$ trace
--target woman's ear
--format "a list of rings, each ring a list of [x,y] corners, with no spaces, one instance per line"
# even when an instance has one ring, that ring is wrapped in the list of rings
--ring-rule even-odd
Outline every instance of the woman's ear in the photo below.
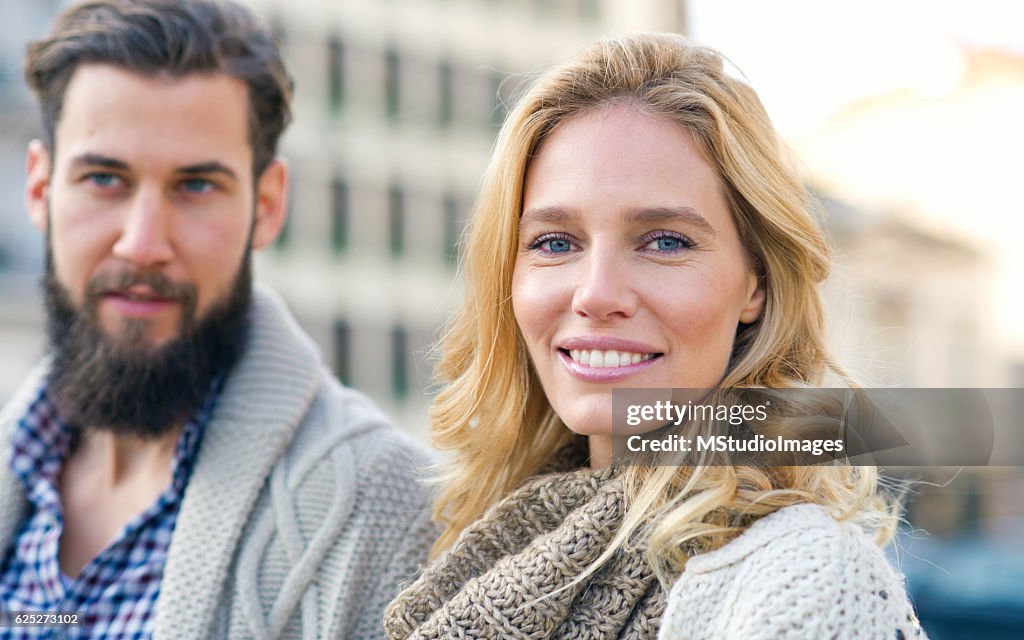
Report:
[[[749,276],[748,296],[747,301],[740,314],[739,321],[744,324],[750,324],[756,322],[761,316],[764,310],[766,299],[766,277],[763,273],[763,268],[759,260],[757,262],[757,273],[751,273]]]

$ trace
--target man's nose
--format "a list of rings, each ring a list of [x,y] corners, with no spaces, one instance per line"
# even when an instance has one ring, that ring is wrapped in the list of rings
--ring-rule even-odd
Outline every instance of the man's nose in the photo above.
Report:
[[[581,263],[572,303],[574,311],[577,315],[599,321],[604,321],[616,318],[628,318],[636,313],[639,303],[635,280],[638,275],[626,259],[616,251],[607,251],[598,249],[590,251]]]
[[[171,240],[171,227],[174,215],[173,207],[164,194],[157,188],[140,188],[134,195],[121,223],[120,235],[113,248],[114,256],[140,267],[156,267],[168,262],[175,256]]]

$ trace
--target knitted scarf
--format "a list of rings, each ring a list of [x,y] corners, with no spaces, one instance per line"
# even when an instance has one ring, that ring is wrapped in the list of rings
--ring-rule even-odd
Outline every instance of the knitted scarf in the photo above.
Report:
[[[665,593],[643,556],[644,550],[633,545],[619,551],[594,574],[574,585],[573,580],[601,555],[620,526],[626,509],[622,479],[614,468],[599,470],[585,468],[534,476],[463,531],[453,547],[441,555],[423,574],[391,603],[385,613],[384,626],[391,640],[457,638],[543,639],[552,638],[581,640],[655,638],[665,605]]]

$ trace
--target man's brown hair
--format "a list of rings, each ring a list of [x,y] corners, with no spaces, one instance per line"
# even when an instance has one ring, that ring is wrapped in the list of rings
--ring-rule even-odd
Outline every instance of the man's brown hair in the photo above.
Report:
[[[246,83],[249,90],[249,134],[253,152],[254,175],[259,176],[276,154],[278,139],[290,120],[290,105],[293,83],[285,67],[273,33],[248,9],[228,0],[89,0],[69,7],[56,18],[50,35],[29,44],[25,64],[25,79],[39,99],[47,144],[53,152],[55,130],[60,118],[65,92],[72,75],[80,64],[97,63],[111,64],[145,76],[225,73]]]

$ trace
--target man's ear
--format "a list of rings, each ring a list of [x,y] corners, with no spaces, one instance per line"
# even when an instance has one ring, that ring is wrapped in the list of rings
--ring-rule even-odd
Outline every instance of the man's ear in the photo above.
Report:
[[[288,166],[286,160],[278,156],[270,163],[259,177],[256,192],[256,207],[254,227],[252,237],[252,249],[261,249],[272,243],[278,236],[283,228],[287,213]]]
[[[45,234],[48,226],[49,208],[49,192],[52,157],[49,149],[41,140],[34,140],[29,143],[27,151],[26,169],[27,177],[25,192],[26,205],[29,216],[34,226]]]

